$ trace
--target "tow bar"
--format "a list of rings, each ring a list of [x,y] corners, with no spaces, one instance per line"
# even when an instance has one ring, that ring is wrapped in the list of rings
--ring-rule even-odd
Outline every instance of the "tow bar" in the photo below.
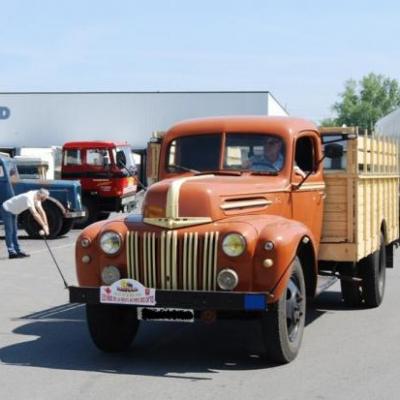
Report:
[[[44,230],[40,230],[39,233],[39,234],[43,239],[50,254],[63,281],[65,288],[68,289],[68,287],[69,287],[61,270],[51,249],[46,239],[46,236]]]

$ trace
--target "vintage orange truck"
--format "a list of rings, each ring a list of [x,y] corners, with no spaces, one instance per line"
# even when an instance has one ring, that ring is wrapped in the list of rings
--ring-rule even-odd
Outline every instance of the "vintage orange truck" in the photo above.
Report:
[[[333,279],[340,278],[344,302],[353,306],[376,307],[382,302],[385,285],[385,269],[393,264],[393,247],[399,238],[399,214],[398,210],[399,174],[398,145],[391,140],[358,134],[358,130],[347,128],[319,130],[312,122],[286,117],[247,117],[206,118],[179,123],[149,144],[148,177],[154,182],[148,189],[144,199],[142,213],[95,223],[82,231],[76,242],[76,267],[78,286],[69,287],[71,302],[86,303],[88,327],[94,343],[103,351],[122,351],[131,345],[141,320],[193,321],[198,318],[211,321],[221,316],[259,318],[267,359],[279,363],[291,362],[300,350],[305,320],[306,300],[313,297]],[[270,145],[279,151],[278,157],[266,161]]]

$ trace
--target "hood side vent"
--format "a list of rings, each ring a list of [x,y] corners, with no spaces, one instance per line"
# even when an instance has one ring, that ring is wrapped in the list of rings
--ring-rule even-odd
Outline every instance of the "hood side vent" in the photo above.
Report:
[[[220,208],[225,211],[237,209],[250,208],[260,208],[268,206],[272,204],[272,201],[267,199],[263,197],[251,198],[238,198],[226,200],[220,205]]]

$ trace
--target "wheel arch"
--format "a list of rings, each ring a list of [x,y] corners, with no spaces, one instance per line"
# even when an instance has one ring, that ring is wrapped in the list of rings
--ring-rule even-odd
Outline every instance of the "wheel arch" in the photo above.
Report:
[[[298,246],[297,251],[297,257],[299,258],[302,268],[304,276],[306,289],[306,294],[308,298],[314,297],[316,291],[317,281],[317,259],[314,247],[311,240],[308,236],[304,236]]]
[[[266,277],[268,273],[270,281],[274,282],[270,290],[275,297],[275,301],[280,298],[286,286],[289,279],[293,262],[297,257],[301,263],[302,269],[306,284],[306,295],[311,297],[315,294],[317,278],[317,252],[318,244],[309,228],[303,224],[297,221],[280,219],[279,229],[274,229],[272,224],[266,226],[259,236],[259,247],[257,253],[259,255],[255,261],[255,279],[259,278],[259,282],[266,282],[258,271],[257,265],[261,265],[263,257],[262,244],[268,241],[275,242],[274,267],[263,272]]]
[[[66,209],[62,203],[60,201],[53,197],[49,196],[46,201],[49,201],[49,204],[53,204],[55,206],[62,212],[63,216],[66,214]]]

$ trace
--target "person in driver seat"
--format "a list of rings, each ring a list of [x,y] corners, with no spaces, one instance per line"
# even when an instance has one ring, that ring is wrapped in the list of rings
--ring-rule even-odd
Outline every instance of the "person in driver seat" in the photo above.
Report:
[[[283,144],[280,138],[270,136],[264,140],[263,153],[260,155],[254,155],[249,158],[248,163],[245,167],[253,171],[279,171],[282,169],[284,161],[283,148]]]

